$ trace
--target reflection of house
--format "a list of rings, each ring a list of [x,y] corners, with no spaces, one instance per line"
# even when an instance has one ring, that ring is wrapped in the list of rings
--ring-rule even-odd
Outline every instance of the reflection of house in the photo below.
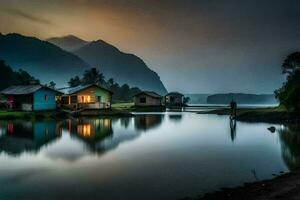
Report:
[[[72,87],[74,88],[66,88],[61,90],[59,90],[65,94],[61,97],[61,102],[63,106],[72,109],[80,109],[84,108],[91,109],[104,109],[111,108],[112,92],[109,90],[99,86],[95,84],[89,84],[91,85]]]
[[[52,110],[56,109],[56,107],[55,96],[61,93],[51,88],[41,85],[20,85],[18,86],[12,86],[2,91],[1,93],[6,96],[8,102],[13,109],[29,111],[48,110]]]
[[[71,120],[67,120],[66,124],[67,128],[72,135],[77,137],[81,139],[86,142],[93,148],[96,143],[107,137],[112,135],[113,134],[112,125],[111,119],[107,118],[103,119],[83,119]]]
[[[168,106],[182,106],[183,104],[183,99],[184,95],[180,93],[176,92],[170,92],[172,93],[168,93],[165,97],[165,104]]]
[[[23,152],[30,151],[37,151],[44,145],[56,138],[61,134],[57,125],[55,121],[36,122],[28,121],[16,121],[12,122],[2,122],[0,125],[0,129],[3,134],[0,138],[0,152],[4,151],[4,152],[15,155]]]
[[[138,130],[148,130],[152,128],[154,128],[161,124],[163,120],[164,116],[165,115],[137,115],[134,119],[135,124],[135,128]]]
[[[139,93],[134,96],[134,105],[137,106],[161,106],[162,104],[162,96],[154,92],[150,92],[144,91]]]

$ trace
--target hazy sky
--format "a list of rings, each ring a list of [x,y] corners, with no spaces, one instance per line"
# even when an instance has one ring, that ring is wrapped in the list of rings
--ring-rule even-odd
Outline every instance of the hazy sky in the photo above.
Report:
[[[44,39],[49,37],[73,34],[86,40],[93,40],[102,39],[114,45],[124,51],[134,53],[143,59],[149,67],[158,73],[168,90],[177,90],[187,93],[241,92],[260,93],[271,93],[276,88],[280,86],[283,79],[280,69],[281,64],[286,55],[296,50],[300,51],[300,0],[294,0],[141,0],[22,0],[0,0],[0,32],[4,33],[15,32]]]

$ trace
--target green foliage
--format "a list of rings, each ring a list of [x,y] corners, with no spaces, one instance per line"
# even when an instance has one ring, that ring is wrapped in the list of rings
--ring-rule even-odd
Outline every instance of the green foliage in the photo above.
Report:
[[[129,84],[125,84],[121,86],[117,83],[115,82],[113,78],[108,79],[108,81],[106,81],[104,75],[101,73],[95,68],[91,68],[90,70],[86,70],[84,73],[82,78],[81,78],[77,76],[69,80],[68,85],[71,87],[75,87],[81,85],[93,84],[97,84],[110,90],[114,93],[113,96],[113,102],[131,102],[133,98],[133,96],[142,91],[138,88],[136,87],[130,88]]]
[[[10,66],[6,65],[4,61],[2,60],[0,60],[0,67],[1,71],[0,76],[0,90],[4,89],[12,85],[25,85],[35,83],[39,83],[39,80],[36,79],[25,71],[21,69],[17,71],[13,71]]]
[[[47,86],[51,88],[55,89],[56,85],[57,84],[53,81],[50,82],[50,83],[45,86]]]
[[[300,68],[300,52],[295,52],[289,55],[288,56],[284,61],[284,63],[282,65],[282,73],[286,74],[290,74],[291,75],[297,70]]]
[[[299,51],[294,53],[290,54],[284,62],[282,66],[282,71],[284,74],[288,74],[287,79],[287,80],[283,85],[282,87],[275,91],[275,95],[278,100],[279,100],[280,104],[285,106],[287,109],[291,110],[300,111],[300,59],[300,55]]]
[[[72,87],[76,87],[82,84],[80,78],[78,76],[74,76],[76,77],[70,79],[68,83],[69,86]]]
[[[300,72],[299,70],[288,76],[287,80],[280,89],[276,90],[275,93],[276,98],[279,100],[280,104],[286,106],[289,110],[293,110],[300,111]]]
[[[86,70],[83,75],[82,82],[81,80],[82,84],[82,85],[95,84],[103,85],[105,82],[105,78],[103,74],[99,72],[96,68],[91,68],[90,70]]]

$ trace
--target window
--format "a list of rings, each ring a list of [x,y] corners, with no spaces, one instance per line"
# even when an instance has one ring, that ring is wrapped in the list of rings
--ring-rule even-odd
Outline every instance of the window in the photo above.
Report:
[[[146,103],[146,98],[145,97],[141,97],[140,99],[140,103]]]
[[[101,96],[97,96],[97,101],[100,102],[101,102]]]
[[[48,101],[48,95],[45,95],[44,97],[45,101]]]
[[[90,103],[91,101],[91,96],[79,96],[79,103]]]

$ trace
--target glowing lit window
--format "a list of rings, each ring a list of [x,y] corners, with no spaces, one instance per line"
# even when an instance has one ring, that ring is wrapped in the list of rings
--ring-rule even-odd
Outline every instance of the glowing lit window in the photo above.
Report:
[[[87,103],[91,102],[91,97],[89,96],[81,96],[81,103]]]
[[[77,128],[78,134],[82,135],[84,137],[91,137],[91,125],[89,124],[85,124],[83,125],[78,125]]]

